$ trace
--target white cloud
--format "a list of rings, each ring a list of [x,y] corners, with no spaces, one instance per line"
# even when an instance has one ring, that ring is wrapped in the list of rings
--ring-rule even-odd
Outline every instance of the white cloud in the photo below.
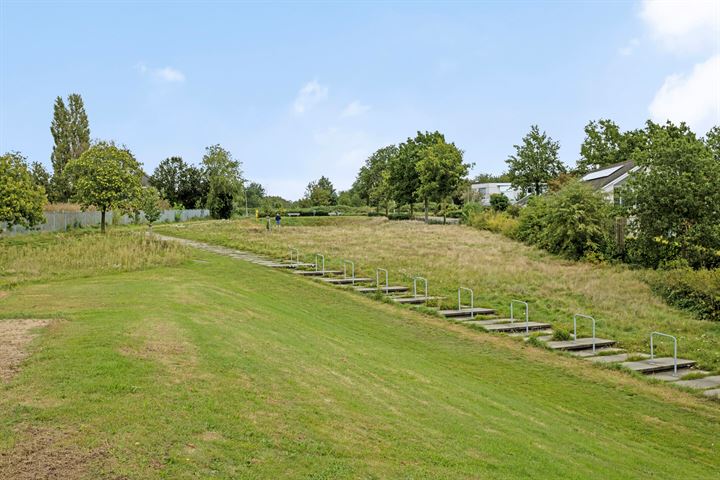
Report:
[[[632,38],[628,43],[628,44],[622,47],[618,51],[618,53],[623,56],[630,56],[640,44],[640,40],[637,38]]]
[[[342,112],[340,116],[344,118],[347,117],[352,117],[361,115],[365,113],[370,110],[370,106],[362,104],[360,101],[356,100],[346,106]]]
[[[314,80],[304,85],[299,92],[294,102],[293,107],[296,114],[302,114],[327,98],[328,94],[328,88],[319,84],[317,81]]]
[[[662,86],[655,96],[649,108],[652,118],[656,121],[663,122],[668,119],[677,122],[684,121],[700,134],[708,130],[714,125],[720,124],[720,54],[716,54],[708,60],[695,66],[690,74],[674,74],[666,78]]]
[[[161,68],[153,68],[149,67],[143,63],[139,63],[136,67],[139,72],[144,76],[148,76],[157,81],[171,83],[181,83],[185,81],[185,76],[183,72],[175,68],[168,66]]]
[[[681,53],[715,50],[720,49],[720,3],[716,0],[643,0],[640,15],[647,25],[653,37],[660,43],[662,47],[672,52]]]

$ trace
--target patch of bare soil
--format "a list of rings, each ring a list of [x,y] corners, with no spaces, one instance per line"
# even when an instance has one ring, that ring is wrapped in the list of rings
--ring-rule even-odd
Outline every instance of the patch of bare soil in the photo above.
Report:
[[[100,467],[108,457],[107,448],[97,448],[89,450],[83,449],[77,446],[69,434],[57,430],[34,428],[30,428],[21,433],[14,447],[7,451],[0,451],[0,478],[11,480],[50,479],[54,480],[88,478],[94,466]]]
[[[9,292],[5,291],[0,291],[0,300],[1,300],[6,297],[9,296]]]
[[[39,319],[12,319],[10,320],[0,320],[0,381],[7,382],[17,373],[22,362],[28,356],[27,345],[37,334],[31,330],[41,327],[48,326],[49,320]]]

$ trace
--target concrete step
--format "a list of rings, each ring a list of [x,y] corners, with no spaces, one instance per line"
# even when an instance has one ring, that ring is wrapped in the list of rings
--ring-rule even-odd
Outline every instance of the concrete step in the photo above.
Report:
[[[373,293],[377,292],[384,293],[388,293],[407,292],[410,288],[403,286],[391,286],[387,287],[380,287],[382,288],[374,287],[355,287],[356,291],[363,293]]]
[[[487,325],[483,327],[486,331],[491,332],[505,333],[525,331],[526,330],[533,331],[549,329],[552,326],[548,323],[534,322],[517,322],[513,323],[504,323]]]
[[[467,317],[468,320],[471,320],[470,314],[483,315],[494,314],[495,310],[494,309],[475,307],[472,309],[469,308],[460,310],[453,309],[447,310],[439,310],[439,314],[449,318],[462,319],[456,317]]]
[[[660,380],[668,382],[676,382],[686,375],[691,374],[695,374],[699,373],[704,374],[709,374],[709,372],[704,371],[691,368],[678,368],[677,374],[672,370],[661,372],[657,372],[648,374],[649,377]]]
[[[428,301],[442,298],[443,297],[429,296],[418,296],[416,297],[390,297],[395,302],[401,304],[422,304]]]
[[[536,337],[542,341],[549,341],[552,337],[553,331],[550,329],[545,329],[543,330],[534,330],[526,331],[524,330],[516,332],[508,333],[508,336],[513,337],[526,337],[524,338],[527,342],[532,335],[543,335]]]
[[[361,283],[370,282],[374,279],[361,277],[357,277],[355,278],[321,278],[322,281],[332,284],[339,285],[344,285],[356,283]]]
[[[649,356],[644,354],[630,353],[617,353],[619,354],[612,355],[590,356],[585,359],[595,363],[616,363],[625,362],[630,356],[637,357],[638,355]]]
[[[601,347],[609,347],[614,345],[617,341],[606,339],[588,337],[590,338],[578,338],[573,340],[563,341],[549,341],[546,343],[547,347],[553,350],[592,350],[594,343],[596,350]]]
[[[674,367],[674,359],[671,357],[655,357],[657,358],[630,362],[625,362],[621,365],[631,370],[646,374],[654,372],[672,371]],[[677,358],[677,369],[692,367],[696,362],[692,360]]]
[[[572,350],[568,351],[571,355],[576,356],[580,358],[589,358],[594,357],[602,353],[602,356],[611,356],[608,354],[619,354],[624,353],[623,349],[611,347],[605,347],[601,348],[597,348],[594,354],[591,349],[583,350]]]
[[[342,275],[344,271],[334,270],[325,270],[324,272],[321,270],[299,270],[292,272],[299,275],[308,276],[314,276],[335,275]]]
[[[720,399],[720,388],[717,389],[707,390],[703,392],[704,395],[711,398]]]
[[[677,385],[698,389],[703,389],[720,388],[720,375],[715,375],[697,379],[687,380],[681,380],[674,383]]]
[[[503,323],[510,323],[512,320],[505,318],[495,318],[497,319],[477,320],[471,319],[466,321],[465,323],[475,325],[482,326]]]

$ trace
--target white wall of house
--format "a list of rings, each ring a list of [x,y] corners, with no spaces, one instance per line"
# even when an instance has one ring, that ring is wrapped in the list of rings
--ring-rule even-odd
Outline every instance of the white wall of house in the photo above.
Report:
[[[479,198],[480,203],[484,205],[490,205],[490,196],[493,194],[503,194],[509,198],[512,204],[518,199],[519,190],[513,189],[511,183],[480,183],[471,185],[472,190]]]

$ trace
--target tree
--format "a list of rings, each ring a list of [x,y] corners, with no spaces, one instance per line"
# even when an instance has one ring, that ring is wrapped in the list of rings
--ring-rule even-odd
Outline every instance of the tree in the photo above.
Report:
[[[149,183],[167,200],[172,204],[182,203],[180,200],[180,193],[182,181],[188,166],[181,157],[170,157],[161,161],[155,169],[149,179]]]
[[[647,266],[656,267],[666,262],[680,260],[696,268],[720,265],[720,166],[709,148],[683,123],[676,125],[670,122],[661,125],[648,121],[645,128],[647,146],[633,156],[637,169],[631,176],[620,194],[626,213],[631,220],[629,226],[634,238],[628,248],[634,260]]]
[[[577,169],[579,173],[583,174],[589,171],[620,162],[625,159],[620,158],[622,134],[617,124],[608,119],[601,119],[597,121],[591,121],[586,125],[584,130],[586,135],[580,149],[581,158],[577,163]]]
[[[237,193],[237,189],[230,179],[221,175],[215,175],[210,178],[209,185],[209,190],[207,198],[206,207],[210,212],[211,217],[217,219],[230,219],[234,208],[234,200]]]
[[[389,163],[398,154],[398,148],[394,145],[390,145],[379,149],[366,159],[365,164],[360,170],[352,189],[369,205],[375,205],[378,209],[382,205],[386,206],[390,198],[390,193],[387,182],[388,177],[387,174]]]
[[[7,228],[11,228],[15,225],[22,225],[29,228],[44,221],[43,208],[47,201],[44,188],[34,182],[31,174],[27,166],[26,159],[18,152],[10,152],[0,156],[0,222],[7,222]]]
[[[208,180],[201,169],[190,164],[180,175],[179,189],[177,193],[177,203],[185,206],[185,208],[204,208],[209,190],[209,184]]]
[[[338,205],[342,205],[354,207],[360,207],[364,205],[363,200],[354,188],[348,190],[342,191],[338,194]]]
[[[463,178],[467,175],[470,165],[463,163],[463,152],[452,143],[446,143],[443,141],[429,145],[420,151],[420,159],[416,165],[420,181],[417,195],[424,200],[425,208],[425,221],[428,222],[428,199],[443,204],[457,189],[461,185]],[[443,207],[443,223],[445,223],[445,211]]]
[[[203,167],[203,172],[208,184],[208,190],[206,206],[211,211],[211,215],[222,215],[214,218],[229,218],[232,213],[234,204],[240,202],[244,182],[242,174],[240,161],[235,160],[230,152],[219,145],[208,146],[202,161]],[[230,205],[230,212],[226,211],[228,201]]]
[[[30,173],[34,183],[37,185],[42,186],[46,193],[50,190],[50,175],[41,163],[37,162],[32,162],[30,169]]]
[[[90,140],[90,132],[88,120],[81,96],[77,94],[71,94],[68,98],[68,108],[61,97],[57,97],[54,106],[53,119],[51,125],[51,132],[54,142],[51,158],[53,168],[52,187],[52,197],[54,201],[68,201],[72,193],[72,186],[69,182],[69,177],[62,174],[69,161],[76,159],[89,148]]]
[[[445,143],[444,135],[437,132],[417,132],[416,138],[408,138],[406,142],[399,145],[397,154],[389,158],[388,166],[388,183],[392,197],[400,205],[410,205],[411,217],[414,211],[414,203],[417,199],[417,194],[421,184],[417,166],[422,157],[424,149],[438,143]]]
[[[152,229],[152,224],[158,220],[161,214],[160,205],[161,198],[157,189],[151,186],[142,188],[142,197],[141,206],[148,224]]]
[[[508,173],[513,187],[524,192],[531,191],[535,194],[540,194],[550,180],[560,174],[565,172],[565,167],[558,157],[559,143],[555,141],[544,132],[540,133],[538,126],[533,124],[529,133],[524,137],[521,145],[513,145],[517,152],[506,160],[509,167]]]
[[[246,187],[245,191],[247,200],[247,206],[250,208],[259,208],[262,204],[263,199],[266,194],[264,188],[260,183],[252,182]]]
[[[505,172],[498,175],[490,173],[482,173],[478,174],[473,178],[472,183],[509,183],[510,179],[509,174]]]
[[[715,159],[720,162],[720,126],[714,126],[706,135],[704,140],[705,144],[710,151],[713,155]]]
[[[322,176],[316,181],[310,182],[306,188],[305,199],[309,206],[328,206],[337,204],[337,194],[331,181],[326,176]]]
[[[101,232],[105,232],[106,220],[106,212],[112,209],[131,210],[133,206],[137,204],[142,191],[141,182],[142,171],[139,164],[128,149],[115,146],[114,142],[107,142],[102,141],[94,144],[77,159],[70,161],[66,167],[66,174],[69,175],[75,189],[74,199],[85,209],[91,206],[96,207],[101,213]]]

